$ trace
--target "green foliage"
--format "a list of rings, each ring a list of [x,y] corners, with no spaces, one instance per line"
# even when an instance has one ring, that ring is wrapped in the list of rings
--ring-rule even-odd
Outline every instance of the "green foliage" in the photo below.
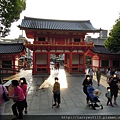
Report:
[[[120,17],[116,22],[115,26],[114,24],[113,27],[110,32],[109,35],[109,37],[105,40],[104,44],[106,48],[110,50],[112,52],[116,52],[120,51]]]
[[[15,21],[19,20],[20,16],[20,14],[24,9],[25,11],[26,5],[26,0],[0,0],[0,34],[1,32],[0,36],[3,37],[7,36],[10,31],[11,23],[15,22]]]

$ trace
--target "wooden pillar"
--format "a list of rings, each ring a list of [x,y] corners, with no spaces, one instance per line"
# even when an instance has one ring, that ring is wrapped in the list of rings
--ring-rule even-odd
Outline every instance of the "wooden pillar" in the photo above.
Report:
[[[47,59],[48,65],[48,69],[47,67],[48,71],[48,74],[50,74],[50,52],[48,50],[48,56],[47,54],[48,61]],[[50,39],[49,34],[48,32],[48,43],[50,43]]]
[[[79,73],[80,71],[80,53],[79,55],[79,59],[78,68]]]
[[[50,43],[50,38],[48,33],[48,43]]]
[[[67,54],[64,54],[64,69],[67,70],[66,68],[67,66]]]
[[[35,44],[37,40],[36,37],[36,33],[34,33],[34,39],[33,44]]]
[[[80,42],[84,42],[85,35],[82,35],[82,41]]]
[[[66,37],[66,44],[69,44],[69,39],[70,38]]]
[[[49,51],[47,55],[48,61],[47,59],[48,65],[47,70],[48,68],[48,74],[50,74],[50,53]]]
[[[35,49],[33,49],[33,65],[32,74],[35,74],[36,72],[36,60]],[[36,42],[36,33],[34,33],[34,42]]]
[[[85,75],[86,71],[86,69],[85,71],[86,67],[86,61],[85,52],[83,52],[83,72]]]
[[[109,59],[109,66],[112,70],[112,59]]]
[[[16,69],[17,71],[15,64],[15,56],[11,56],[13,57],[13,66],[12,66],[14,71],[13,72],[15,75],[16,73]]]
[[[64,64],[68,63],[67,62],[67,54],[65,54],[64,59]]]
[[[100,65],[100,63],[101,59],[99,55],[98,58],[98,68],[102,67]]]
[[[69,58],[69,73],[72,73],[72,51],[70,51]]]
[[[33,67],[32,74],[35,74],[36,69],[35,71],[36,67],[35,68],[36,65],[36,56],[35,58],[36,54],[35,56],[35,51],[33,51]]]

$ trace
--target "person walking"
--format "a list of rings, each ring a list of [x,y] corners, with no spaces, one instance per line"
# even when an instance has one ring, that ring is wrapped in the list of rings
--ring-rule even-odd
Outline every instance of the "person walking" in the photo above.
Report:
[[[100,85],[101,74],[101,70],[100,72],[99,67],[96,72],[96,75],[98,86]]]
[[[55,61],[54,66],[54,71],[58,70],[57,69],[57,63]]]
[[[57,67],[58,72],[59,71],[60,65],[60,63],[58,61],[56,65]]]
[[[90,74],[91,79],[93,79],[93,75],[94,71],[92,67],[90,67],[88,71],[89,76]]]
[[[118,69],[118,77],[120,80],[120,69]]]
[[[91,75],[86,75],[86,76],[82,84],[83,86],[83,91],[86,95],[86,101],[88,105],[90,98],[89,100],[89,95],[87,91],[87,87],[93,84],[92,80],[90,76]]]
[[[60,83],[58,81],[58,77],[53,78],[55,79],[55,82],[53,88],[53,94],[55,104],[54,102],[53,106],[56,106],[56,108],[59,108],[60,106]]]
[[[114,107],[112,103],[111,96],[111,92],[110,87],[107,87],[107,93],[104,95],[106,96],[108,100],[107,101],[107,107],[109,104],[110,102],[110,106]]]
[[[0,116],[3,115],[4,115],[4,111],[6,103],[4,99],[3,98],[3,93],[4,91],[7,95],[8,93],[8,91],[5,86],[2,85],[2,81],[0,79]]]
[[[107,84],[109,81],[110,76],[111,78],[111,70],[112,69],[108,68],[106,74],[107,80]]]
[[[19,85],[19,84],[18,80],[12,80],[11,84],[12,82],[12,86],[14,89],[14,95],[9,97],[12,98],[14,102],[13,106],[12,104],[12,108],[13,114],[16,116],[11,120],[22,119],[23,119],[23,115],[24,103],[25,97],[22,89]]]
[[[26,97],[27,99],[27,84],[26,79],[27,78],[24,77],[20,78],[20,87],[22,88],[25,98],[24,104],[25,106],[24,105],[25,111],[24,111],[26,115],[27,113],[27,106],[28,108]]]
[[[114,95],[114,105],[118,105],[117,104],[116,100],[118,96],[118,84],[119,80],[116,74],[114,72],[113,76],[109,79],[109,84],[111,92],[111,102]]]

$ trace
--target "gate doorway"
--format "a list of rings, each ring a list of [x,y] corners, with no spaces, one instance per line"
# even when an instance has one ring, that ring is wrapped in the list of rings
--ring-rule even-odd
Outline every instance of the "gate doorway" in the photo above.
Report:
[[[50,74],[52,68],[53,70],[54,68],[54,64],[55,62],[59,62],[62,67],[63,68],[69,73],[85,73],[85,65],[86,61],[85,63],[86,60],[83,52],[79,53],[81,52],[78,53],[74,52],[52,52],[46,53],[36,52],[34,58],[35,56],[35,59],[33,65],[33,72],[37,73],[38,74]],[[34,68],[34,64],[36,65]]]

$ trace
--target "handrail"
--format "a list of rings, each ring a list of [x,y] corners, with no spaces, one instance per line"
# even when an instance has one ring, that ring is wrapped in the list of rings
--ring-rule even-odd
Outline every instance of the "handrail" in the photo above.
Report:
[[[7,68],[0,68],[0,79],[2,83],[3,81],[3,76],[7,74],[2,71],[6,70],[16,72],[20,72],[18,70]],[[9,74],[14,74],[12,73],[11,73]]]
[[[21,67],[21,66],[8,64],[0,63],[0,65],[12,66]]]
[[[15,71],[18,72],[19,71],[11,68],[0,68],[0,71],[3,70]],[[0,73],[2,73],[0,72]],[[5,74],[5,73],[4,74]]]

